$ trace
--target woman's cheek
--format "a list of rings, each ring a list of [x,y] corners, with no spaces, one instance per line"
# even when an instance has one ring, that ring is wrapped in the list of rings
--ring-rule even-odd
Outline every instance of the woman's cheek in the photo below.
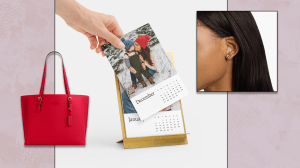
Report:
[[[202,60],[201,61],[200,63],[209,64],[213,63],[214,55],[213,57],[214,53],[214,48],[210,45],[206,43],[206,44],[199,45],[197,53],[199,54],[197,55],[198,59]]]
[[[207,43],[202,45],[198,47],[199,51],[196,53],[198,53],[197,58],[197,77],[201,78],[198,80],[203,87],[207,87],[210,84],[217,80],[220,76],[220,71],[222,71],[222,65],[219,59],[219,52],[216,45],[207,41]]]
[[[207,85],[208,82],[209,84],[210,78],[210,70],[211,72],[210,62],[211,62],[209,54],[205,48],[201,47],[197,47],[198,51],[197,52],[197,88],[198,86],[201,87],[203,90],[203,87]]]

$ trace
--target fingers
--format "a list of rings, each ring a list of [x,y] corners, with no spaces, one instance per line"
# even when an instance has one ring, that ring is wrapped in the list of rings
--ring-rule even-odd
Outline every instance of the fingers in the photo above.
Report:
[[[102,55],[105,56],[104,52],[102,51],[101,46],[105,44],[106,43],[105,39],[106,40],[108,41],[106,42],[112,43],[110,44],[116,48],[121,49],[125,48],[125,46],[123,42],[118,38],[124,35],[124,34],[114,16],[108,15],[106,15],[107,21],[104,21],[107,23],[102,24],[95,29],[97,31],[90,31],[90,33],[86,32],[83,34],[89,39],[90,43],[90,47],[93,51],[94,48],[97,54],[98,53],[102,52]],[[98,36],[98,41],[97,39]]]
[[[95,35],[93,35],[87,32],[83,33],[88,39],[90,42],[90,49],[93,50],[97,47],[98,43],[98,41]]]
[[[98,41],[96,36],[91,34],[87,32],[86,32],[84,33],[83,33],[88,39],[90,42],[90,49],[92,50],[96,49],[95,51],[98,55],[101,51],[102,52],[102,56],[105,56],[104,52],[103,52],[101,47],[104,43],[105,45],[105,40],[102,38],[98,36]]]
[[[106,16],[108,19],[110,23],[109,25],[106,25],[106,28],[116,36],[119,37],[123,36],[124,34],[115,17],[111,15],[106,15]]]
[[[124,35],[124,34],[120,27],[119,26],[118,24],[117,27],[111,32],[114,34],[118,37],[120,37]]]
[[[105,39],[102,38],[98,36],[99,47],[100,46],[101,46],[105,44],[106,43]]]
[[[102,37],[112,44],[115,47],[119,49],[121,49],[125,48],[125,46],[123,42],[115,35],[106,29],[104,29],[102,33]]]
[[[113,18],[115,25],[115,27],[112,31],[112,33],[116,35],[118,37],[120,37],[124,35],[124,34],[116,19],[115,18],[114,16]]]
[[[99,43],[100,39],[101,40],[98,36],[98,46],[95,51],[98,55],[101,51],[102,53],[102,49],[100,44]]]
[[[101,46],[105,44],[106,42],[104,39],[98,36],[98,46],[96,50],[96,53],[100,53],[101,51],[103,57],[104,55],[105,57],[105,54],[102,49]]]

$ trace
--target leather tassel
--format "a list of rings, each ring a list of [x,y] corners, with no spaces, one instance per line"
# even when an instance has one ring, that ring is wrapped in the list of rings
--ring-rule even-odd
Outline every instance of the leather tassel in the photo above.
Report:
[[[73,124],[72,117],[73,116],[69,115],[67,121],[68,119],[67,124],[68,122],[68,126],[72,126]]]

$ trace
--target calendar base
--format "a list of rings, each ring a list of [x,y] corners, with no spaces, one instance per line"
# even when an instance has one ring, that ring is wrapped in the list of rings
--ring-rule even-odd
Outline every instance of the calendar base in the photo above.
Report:
[[[170,135],[154,136],[144,137],[128,138],[124,138],[124,139],[117,142],[118,143],[123,143],[124,145],[124,149],[136,148],[151,147],[162,146],[181,145],[188,144],[187,135],[188,134],[173,134],[175,135]]]

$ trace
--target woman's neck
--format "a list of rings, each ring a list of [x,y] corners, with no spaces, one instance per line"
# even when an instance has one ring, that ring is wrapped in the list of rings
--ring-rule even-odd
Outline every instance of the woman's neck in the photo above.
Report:
[[[212,85],[205,88],[204,87],[204,91],[233,91],[232,88],[232,68],[228,68],[224,76]]]

